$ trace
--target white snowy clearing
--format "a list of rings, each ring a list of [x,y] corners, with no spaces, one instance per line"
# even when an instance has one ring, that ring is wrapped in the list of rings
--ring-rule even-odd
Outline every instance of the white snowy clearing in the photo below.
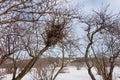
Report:
[[[84,67],[83,66],[80,70],[76,70],[76,68],[74,67],[67,67],[68,69],[69,70],[65,73],[61,73],[58,75],[56,80],[91,80],[89,74],[88,76],[87,69]],[[113,80],[120,80],[120,67],[115,67],[113,74],[114,78],[113,76]],[[24,76],[22,80],[34,80],[32,78],[33,74],[32,76],[31,73],[28,73],[25,77]],[[101,76],[99,74],[98,76],[95,69],[92,70],[96,78],[96,80],[102,80]],[[9,74],[5,76],[4,77],[2,80],[11,80],[12,76],[13,75]]]
[[[73,67],[69,67],[69,71],[71,72],[67,73],[61,74],[61,72],[57,78],[57,80],[91,80],[89,74],[88,76],[87,69],[84,67],[80,69],[82,70],[75,70],[77,69]],[[114,70],[113,74],[114,76],[113,80],[120,80],[120,68],[118,67],[117,66]],[[101,76],[99,74],[98,76],[95,70],[96,69],[93,69],[93,72],[96,78],[96,80],[102,80]]]

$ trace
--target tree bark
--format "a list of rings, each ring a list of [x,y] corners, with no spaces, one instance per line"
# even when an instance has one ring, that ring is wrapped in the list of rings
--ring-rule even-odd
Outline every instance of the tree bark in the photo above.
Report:
[[[27,74],[34,65],[38,59],[40,55],[42,55],[48,48],[49,47],[44,47],[38,54],[36,57],[32,57],[34,58],[30,60],[30,61],[21,72],[15,79],[12,80],[21,80],[25,75],[26,74]]]

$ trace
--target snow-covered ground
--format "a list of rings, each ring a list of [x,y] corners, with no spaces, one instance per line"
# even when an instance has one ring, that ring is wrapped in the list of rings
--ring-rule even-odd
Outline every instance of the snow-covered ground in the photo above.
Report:
[[[62,73],[61,75],[61,72],[57,78],[57,80],[91,80],[90,77],[87,72],[87,69],[84,67],[79,70],[75,70],[77,69],[73,67],[69,67],[69,73],[63,73],[65,74]],[[112,80],[120,80],[120,68],[118,67],[117,66],[114,70],[113,75],[114,75],[114,79]],[[98,76],[94,68],[93,70],[92,70],[96,78],[96,80],[102,80],[101,76],[99,74]]]
[[[61,73],[58,75],[56,80],[91,80],[89,74],[88,76],[87,69],[84,67],[82,67],[79,71],[78,69],[77,71],[75,67],[68,67],[68,71],[65,73]],[[115,67],[113,74],[114,75],[114,79],[112,80],[120,80],[120,67]],[[32,73],[28,73],[22,80],[33,80],[31,74]],[[96,72],[94,68],[93,70],[92,70],[96,78],[96,80],[102,80],[100,75],[96,75],[98,74]],[[11,75],[9,74],[7,75],[6,75],[4,79],[1,80],[11,80]]]
[[[75,70],[77,69],[73,67],[69,67],[69,73],[63,73],[65,74],[62,73],[61,75],[61,72],[57,78],[57,80],[91,80],[89,75],[87,73],[87,69],[84,67],[80,69],[82,70]],[[96,76],[98,80],[100,80],[99,77],[100,76]],[[94,73],[95,73],[95,72],[94,71]]]

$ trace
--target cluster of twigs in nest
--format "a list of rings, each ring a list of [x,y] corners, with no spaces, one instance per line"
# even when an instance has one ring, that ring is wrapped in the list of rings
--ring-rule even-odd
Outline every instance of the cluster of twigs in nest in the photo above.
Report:
[[[53,46],[62,40],[66,35],[66,29],[64,24],[53,24],[49,26],[48,26],[46,30],[46,36],[45,45],[48,46]]]

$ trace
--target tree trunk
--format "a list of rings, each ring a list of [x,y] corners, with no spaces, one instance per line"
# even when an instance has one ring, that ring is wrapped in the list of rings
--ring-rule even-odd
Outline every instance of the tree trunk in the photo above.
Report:
[[[92,80],[96,80],[91,70],[91,68],[88,68],[88,72]]]
[[[12,80],[21,80],[25,75],[26,74],[27,74],[34,65],[37,60],[38,60],[39,56],[43,54],[48,48],[49,47],[44,47],[38,54],[37,56],[32,59],[31,60],[25,67],[23,71],[22,69],[22,72],[14,79]]]
[[[88,68],[88,73],[90,76],[92,80],[96,80],[91,70],[92,66],[91,67],[88,59],[88,55],[89,49],[93,42],[91,41],[88,45],[86,49],[85,56],[85,62]]]

